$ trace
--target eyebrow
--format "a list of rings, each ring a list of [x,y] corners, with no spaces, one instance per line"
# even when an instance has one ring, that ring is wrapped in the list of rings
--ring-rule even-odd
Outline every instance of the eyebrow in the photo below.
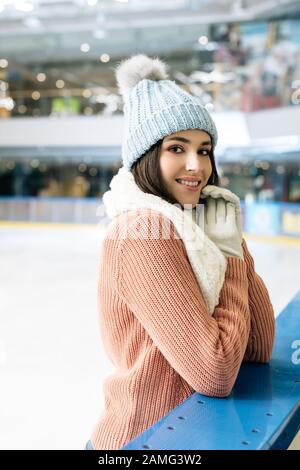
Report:
[[[177,137],[170,137],[165,140],[167,141],[174,140],[179,141],[190,144],[191,142],[187,139],[183,137],[179,137],[179,136]],[[200,145],[208,145],[212,146],[211,141],[204,141],[199,144]]]

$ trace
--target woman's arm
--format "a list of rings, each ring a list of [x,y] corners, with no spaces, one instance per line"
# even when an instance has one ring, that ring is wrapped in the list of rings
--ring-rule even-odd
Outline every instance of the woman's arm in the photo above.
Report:
[[[220,293],[219,303],[213,316],[209,315],[201,290],[189,262],[182,240],[174,237],[174,227],[171,223],[171,234],[170,238],[125,238],[120,241],[118,252],[117,271],[114,275],[116,291],[143,326],[158,348],[172,366],[189,384],[197,392],[211,396],[227,396],[231,391],[237,376],[246,349],[250,328],[250,319],[246,262],[237,258],[228,258],[224,285]],[[128,232],[136,233],[136,227],[141,226],[145,232],[148,223],[144,215],[138,215],[130,225]],[[163,216],[158,215],[160,230],[163,224]]]
[[[270,360],[273,348],[275,329],[275,321],[273,309],[266,286],[260,277],[255,271],[254,261],[248,249],[244,238],[242,244],[244,257],[247,267],[248,287],[249,305],[251,320],[250,334],[246,351],[243,361],[260,362],[266,363]]]

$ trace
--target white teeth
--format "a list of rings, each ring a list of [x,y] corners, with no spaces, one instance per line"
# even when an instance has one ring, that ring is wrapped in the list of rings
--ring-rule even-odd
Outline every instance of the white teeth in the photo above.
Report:
[[[197,182],[191,182],[179,179],[177,181],[182,184],[193,187],[197,187],[199,185],[199,181]]]

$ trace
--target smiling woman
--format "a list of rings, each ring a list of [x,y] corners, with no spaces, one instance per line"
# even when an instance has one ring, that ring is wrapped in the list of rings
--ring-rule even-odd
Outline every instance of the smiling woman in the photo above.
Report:
[[[217,140],[217,132],[213,121],[207,110],[193,97],[182,90],[172,81],[167,79],[165,65],[158,59],[152,59],[144,55],[137,55],[124,62],[117,71],[118,83],[125,102],[125,137],[122,148],[123,165],[110,183],[111,190],[104,194],[103,201],[107,214],[113,219],[107,230],[102,244],[98,294],[101,330],[107,351],[116,367],[115,373],[104,382],[105,410],[94,429],[91,439],[93,449],[120,449],[172,410],[195,391],[209,396],[224,397],[230,394],[244,356],[266,363],[271,355],[274,332],[274,313],[265,287],[254,271],[251,258],[242,242],[239,198],[228,190],[217,187],[218,179],[213,153]],[[186,211],[184,206],[188,204],[190,209],[200,202],[200,197],[205,199],[203,210],[205,225],[201,225],[191,216],[197,211]]]

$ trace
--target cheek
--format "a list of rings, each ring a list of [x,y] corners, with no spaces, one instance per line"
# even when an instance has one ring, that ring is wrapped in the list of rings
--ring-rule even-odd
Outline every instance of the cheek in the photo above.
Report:
[[[174,179],[173,176],[176,172],[176,166],[173,161],[172,164],[167,156],[161,155],[160,162],[160,166],[161,174],[163,178],[166,182],[170,182],[170,180]]]
[[[209,159],[206,166],[205,171],[206,179],[208,180],[212,174],[212,164],[210,159]]]
[[[166,164],[166,160],[163,155],[161,155],[159,163],[161,174],[164,175],[165,173]]]

